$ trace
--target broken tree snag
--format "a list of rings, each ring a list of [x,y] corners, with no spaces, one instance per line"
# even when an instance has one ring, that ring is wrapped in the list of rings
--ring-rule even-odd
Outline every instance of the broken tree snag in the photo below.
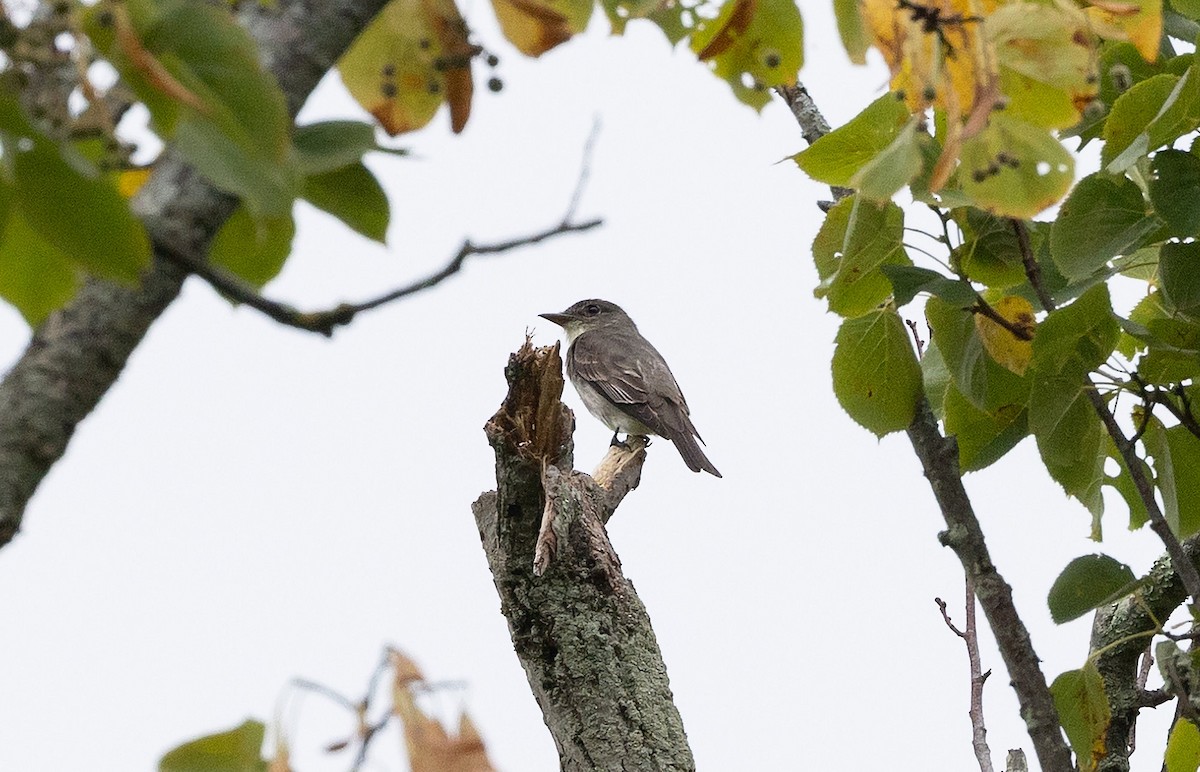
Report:
[[[501,407],[484,428],[496,455],[497,490],[483,494],[472,508],[516,652],[559,751],[562,770],[691,771],[695,767],[650,620],[607,537],[603,521],[636,483],[646,452],[635,444],[610,478],[611,488],[600,487],[592,478],[573,469],[573,416],[561,402],[563,379],[558,346],[535,349],[527,341],[504,368],[510,390]],[[535,568],[535,548],[541,547]]]

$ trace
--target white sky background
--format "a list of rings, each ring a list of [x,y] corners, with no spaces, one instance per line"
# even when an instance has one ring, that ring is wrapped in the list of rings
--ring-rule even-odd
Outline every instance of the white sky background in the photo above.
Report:
[[[599,10],[590,33],[531,63],[502,43],[486,2],[463,8],[483,42],[502,56],[503,94],[487,94],[481,70],[471,123],[462,137],[450,137],[446,117],[404,141],[421,160],[374,159],[394,205],[389,249],[374,247],[322,214],[302,210],[294,258],[267,293],[311,309],[371,296],[442,266],[466,235],[483,243],[530,233],[557,222],[575,185],[582,147],[595,115],[603,122],[579,216],[604,216],[604,228],[498,257],[473,259],[461,274],[429,293],[362,316],[331,341],[281,327],[248,309],[235,310],[195,278],[159,323],[33,499],[21,535],[0,553],[0,770],[150,770],[168,747],[254,716],[270,720],[277,696],[293,675],[313,679],[358,698],[385,642],[401,646],[436,680],[464,680],[466,704],[501,770],[555,770],[556,754],[510,643],[468,504],[493,485],[493,455],[480,428],[504,396],[503,365],[531,327],[539,345],[558,340],[558,329],[536,316],[593,295],[620,303],[670,361],[724,480],[690,473],[667,441],[654,444],[641,483],[609,525],[612,539],[651,616],[700,770],[972,769],[966,655],[932,603],[940,595],[962,622],[962,575],[955,556],[935,540],[943,524],[907,439],[899,434],[879,442],[849,421],[832,396],[828,366],[837,322],[811,294],[816,279],[809,252],[828,193],[781,159],[804,147],[791,114],[777,102],[758,116],[649,24],[633,23],[626,38],[610,38]],[[1067,560],[1093,551],[1086,512],[1049,481],[1028,439],[1010,457],[968,481],[998,567],[1011,583],[1049,678],[1084,662],[1089,622],[1052,626],[1043,599]],[[825,2],[805,3],[808,64],[801,76],[833,124],[844,122],[879,93],[887,74],[847,64]],[[325,756],[316,749],[350,731],[351,718],[310,697],[292,726],[300,770],[345,770],[349,754]],[[985,694],[993,751],[1029,746],[999,656],[985,633],[984,666],[996,670]],[[1150,532],[1128,535],[1120,506],[1112,506],[1104,549],[1143,571],[1160,551]],[[567,389],[577,420],[576,465],[590,470],[607,449],[608,433]],[[303,117],[359,116],[335,79],[319,89]],[[1159,770],[1165,718],[1141,731],[1135,770]],[[15,360],[29,333],[14,311],[0,311],[0,355]],[[395,733],[377,739],[371,769],[404,770]],[[453,713],[460,695],[440,700]]]

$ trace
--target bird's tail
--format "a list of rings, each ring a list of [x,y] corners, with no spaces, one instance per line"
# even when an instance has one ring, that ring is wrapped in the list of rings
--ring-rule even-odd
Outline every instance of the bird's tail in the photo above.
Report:
[[[670,438],[678,450],[689,469],[694,472],[705,471],[721,479],[721,474],[706,456],[697,442],[697,438],[688,433],[677,433]]]

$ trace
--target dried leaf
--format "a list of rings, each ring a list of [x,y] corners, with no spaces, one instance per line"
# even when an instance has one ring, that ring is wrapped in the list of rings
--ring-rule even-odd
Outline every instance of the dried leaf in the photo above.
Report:
[[[484,744],[477,730],[464,711],[460,717],[459,726],[454,736],[450,736],[440,722],[424,713],[414,699],[411,686],[425,680],[415,662],[398,650],[393,649],[388,653],[393,672],[393,711],[403,722],[411,772],[496,772],[487,756]]]
[[[591,0],[492,0],[495,13],[505,36],[518,50],[527,55],[536,57],[570,39],[573,35],[583,31],[590,17],[593,5]]]

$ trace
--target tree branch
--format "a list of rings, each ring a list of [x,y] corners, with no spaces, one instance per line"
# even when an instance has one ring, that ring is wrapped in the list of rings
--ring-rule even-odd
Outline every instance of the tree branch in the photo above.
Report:
[[[564,234],[587,231],[602,225],[603,221],[598,218],[580,222],[575,222],[576,212],[590,174],[591,159],[601,123],[596,119],[585,143],[579,175],[565,214],[559,224],[529,235],[490,244],[479,245],[465,239],[458,251],[444,267],[424,278],[405,285],[370,300],[355,304],[341,304],[332,309],[314,312],[302,312],[288,304],[266,298],[256,289],[228,271],[181,251],[166,252],[166,256],[181,267],[203,279],[219,292],[236,302],[249,306],[281,324],[331,337],[337,327],[350,324],[359,313],[379,307],[431,288],[460,271],[470,256],[499,254],[545,241]]]
[[[1181,577],[1195,606],[1200,608],[1200,572],[1186,556],[1179,541],[1166,520],[1155,498],[1153,485],[1146,474],[1146,466],[1136,452],[1136,443],[1127,438],[1091,377],[1086,375],[1083,380],[1083,389],[1097,416],[1114,442],[1146,510],[1151,529],[1157,534],[1165,546],[1168,554],[1175,562]],[[1042,284],[1040,268],[1032,251],[1026,227],[1022,221],[1010,219],[1017,238],[1027,278],[1047,312],[1054,312],[1056,305]]]
[[[477,245],[465,239],[458,251],[444,267],[425,277],[363,302],[341,304],[331,309],[313,312],[302,312],[288,304],[266,298],[254,288],[226,270],[181,252],[165,252],[166,256],[182,268],[203,279],[219,292],[236,302],[252,308],[281,324],[331,337],[338,327],[350,324],[359,313],[374,309],[431,288],[460,271],[470,256],[497,254],[544,241],[564,234],[587,231],[599,226],[604,222],[600,219],[593,219],[579,223],[565,221],[533,234],[491,244]]]
[[[127,360],[148,329],[179,292],[186,273],[164,258],[166,252],[185,253],[198,262],[206,254],[209,242],[237,203],[168,151],[132,204],[146,225],[158,259],[143,277],[141,286],[135,289],[89,279],[73,300],[36,330],[27,349],[0,383],[0,547],[9,542],[18,530],[28,501],[49,469],[63,454],[76,426],[87,416],[119,376]],[[240,18],[258,42],[263,60],[279,81],[293,116],[320,79],[387,0],[280,0],[275,4],[245,3]]]
[[[962,483],[955,440],[942,436],[926,397],[921,396],[913,421],[907,432],[949,528],[939,536],[943,544],[951,547],[959,558],[968,579],[974,583],[976,595],[993,631],[1019,701],[1021,713],[1044,772],[1070,772],[1074,770],[1069,749],[1063,737],[1056,709],[1027,630],[1013,605],[1011,589],[990,560],[981,528]],[[828,125],[802,86],[776,89],[789,105],[810,144],[830,130]],[[835,199],[853,192],[833,187]]]
[[[1099,760],[1098,772],[1130,772],[1130,746],[1139,709],[1154,701],[1140,688],[1138,662],[1143,652],[1148,650],[1152,637],[1162,629],[1162,623],[1188,598],[1188,592],[1174,566],[1179,564],[1166,554],[1157,560],[1141,581],[1138,591],[1114,604],[1097,610],[1092,627],[1090,651],[1103,680],[1112,716],[1106,735],[1106,754]],[[1195,567],[1200,556],[1200,535],[1183,541],[1182,547],[1189,564]]]
[[[939,535],[939,540],[957,554],[968,578],[974,583],[976,595],[987,617],[1019,701],[1020,709],[1043,772],[1070,772],[1074,770],[1069,749],[1064,741],[1056,709],[1027,630],[1013,603],[1011,589],[992,563],[979,522],[961,480],[956,441],[942,435],[927,400],[923,396],[918,403],[916,415],[907,431],[949,529]]]
[[[573,416],[561,402],[563,382],[558,346],[535,349],[527,342],[510,360],[505,372],[510,388],[502,406],[484,428],[496,456],[497,490],[484,494],[471,506],[515,648],[559,752],[562,771],[580,772],[604,769],[687,771],[696,769],[648,616],[608,540],[602,522],[604,511],[629,488],[622,484],[609,491],[573,468]],[[545,509],[554,509],[555,555],[540,577],[535,574],[535,547]],[[645,448],[621,462],[613,479],[640,473]]]

